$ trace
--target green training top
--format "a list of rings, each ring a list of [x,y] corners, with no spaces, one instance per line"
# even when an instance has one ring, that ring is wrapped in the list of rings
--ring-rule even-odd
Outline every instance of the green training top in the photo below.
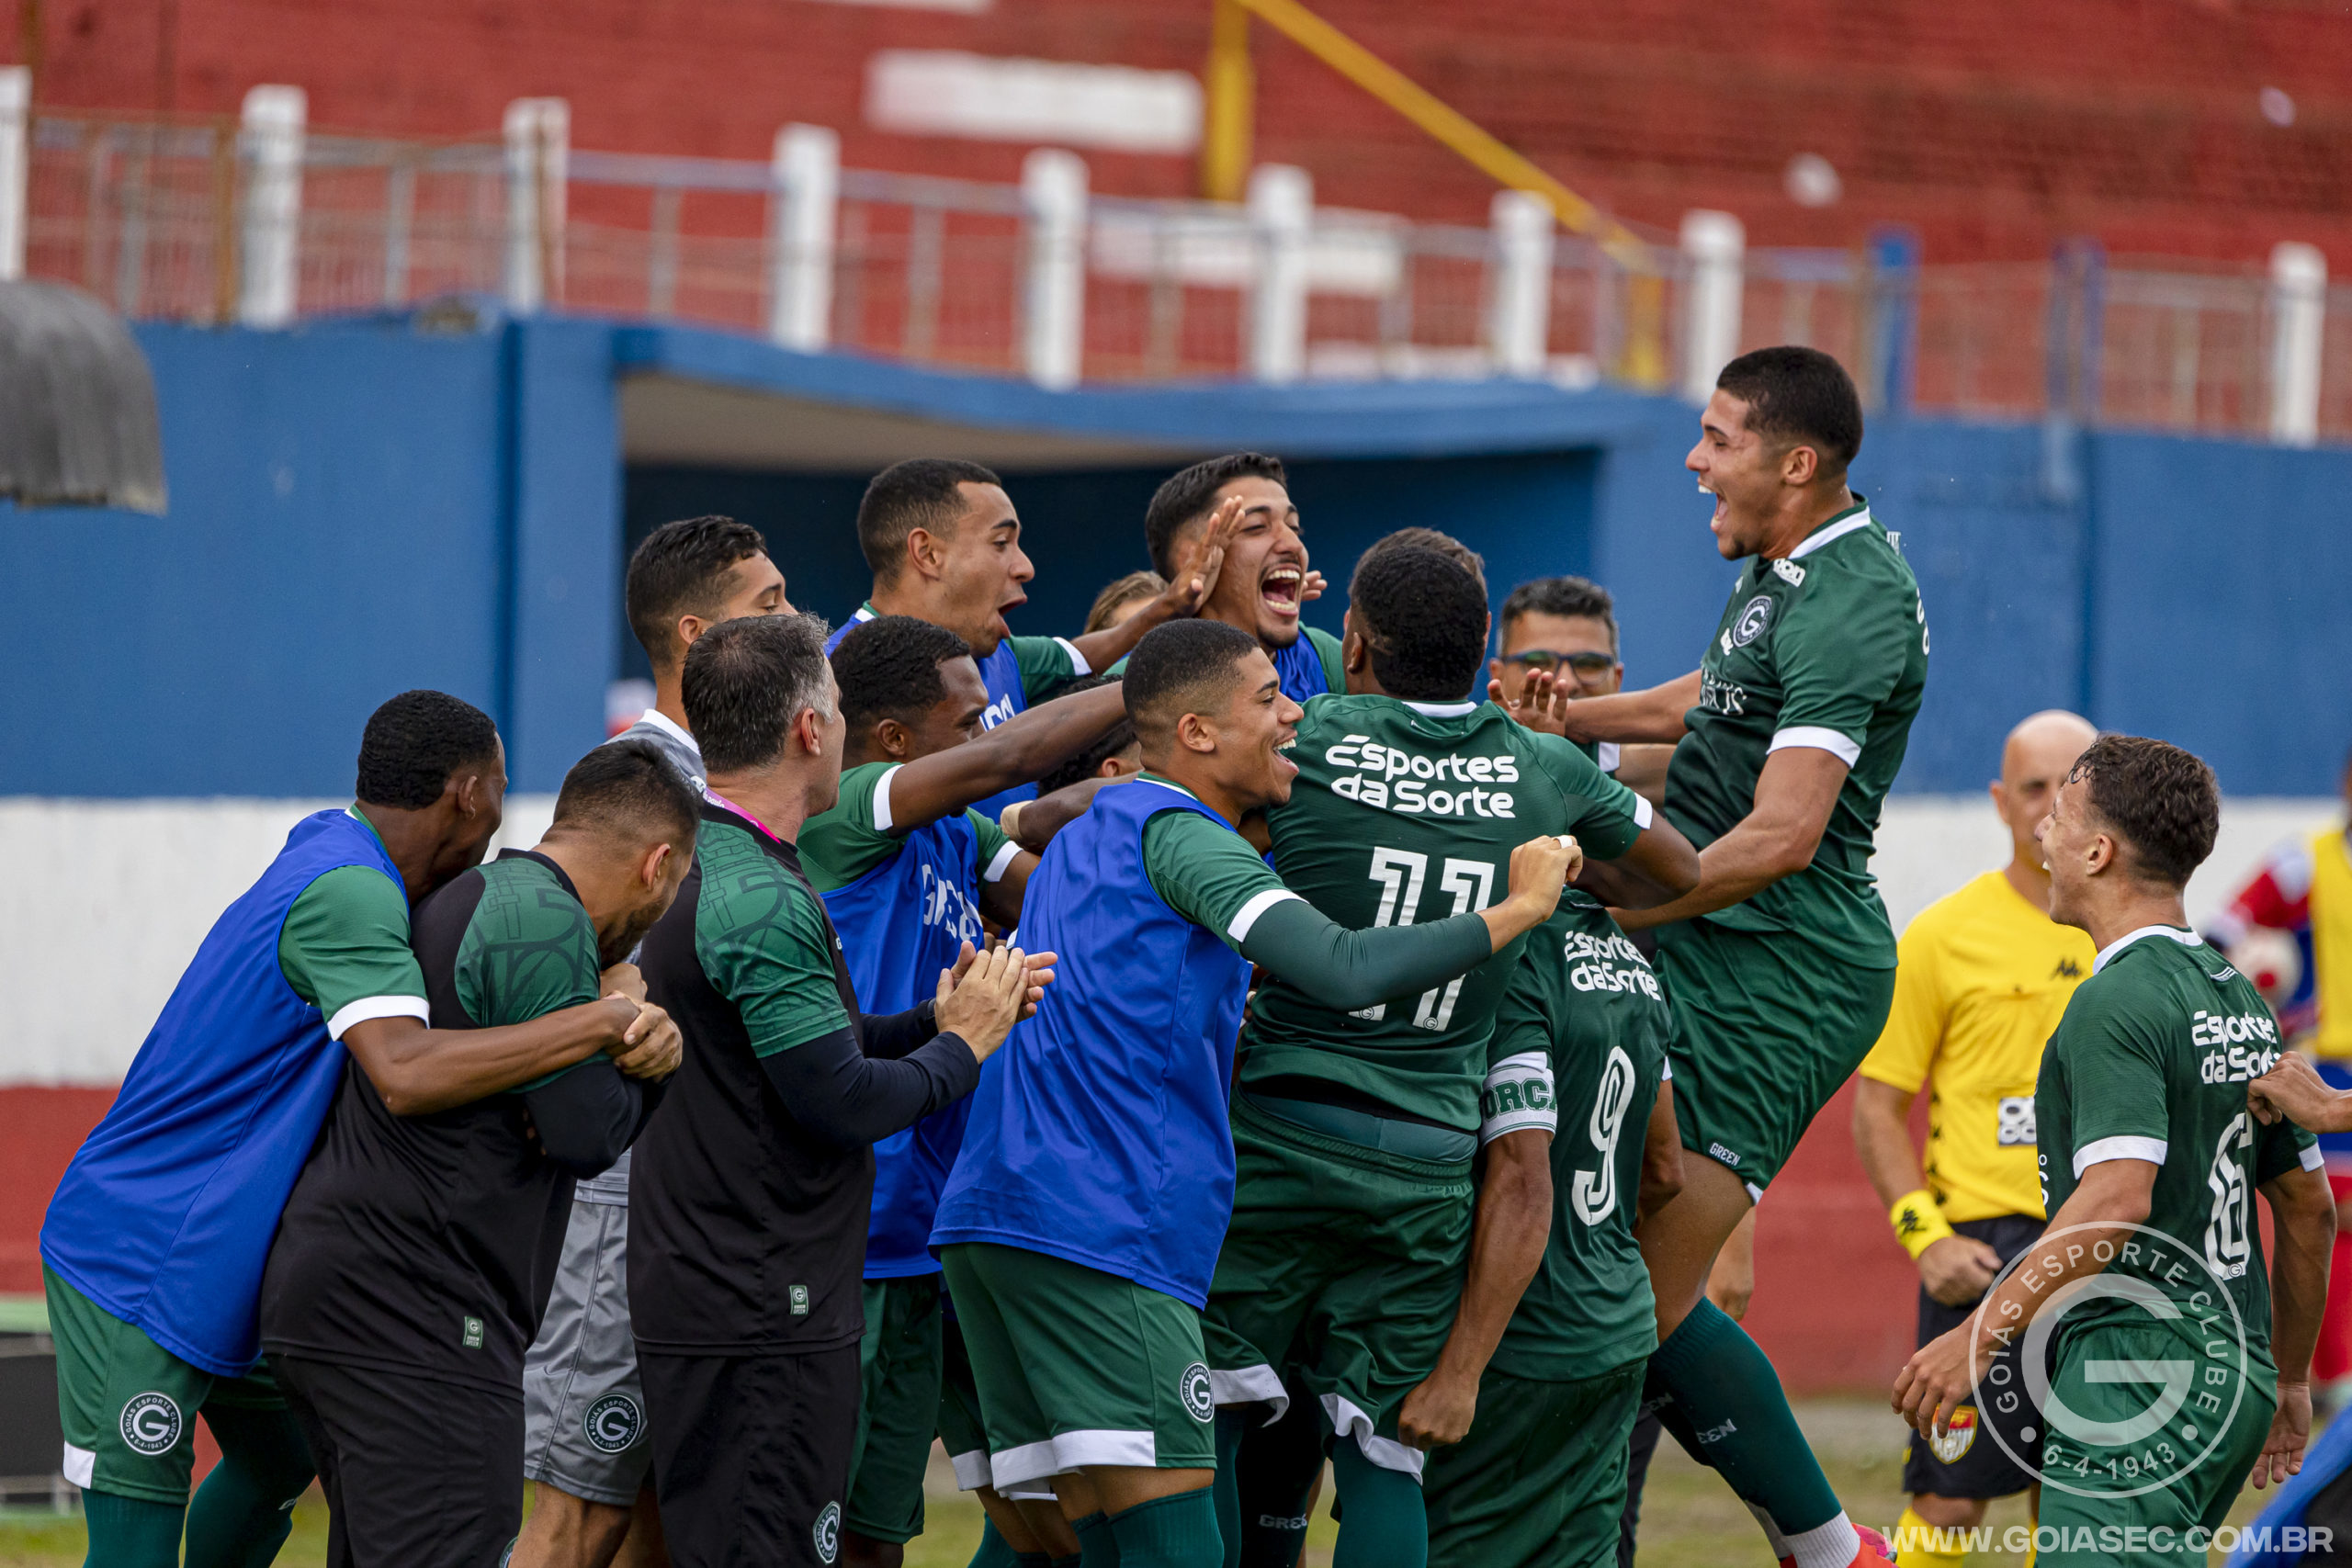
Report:
[[[2252,983],[2190,931],[2154,925],[2131,933],[2098,955],[2092,975],[2076,988],[2042,1058],[2035,1100],[2041,1191],[2053,1222],[2089,1166],[2112,1158],[2141,1159],[2159,1166],[2145,1226],[2170,1240],[2145,1238],[2109,1265],[2106,1278],[2144,1282],[2179,1306],[2172,1325],[2192,1344],[2232,1329],[2228,1308],[2215,1303],[2216,1286],[2234,1303],[2250,1350],[2267,1368],[2271,1312],[2263,1247],[2252,1201],[2255,1189],[2298,1166],[2316,1170],[2322,1163],[2313,1135],[2283,1121],[2265,1128],[2248,1111],[2245,1084],[2275,1065],[2281,1046],[2278,1026]],[[2109,1324],[2149,1325],[2162,1321],[2142,1306],[2107,1298],[2077,1303],[2059,1322],[2057,1342],[2064,1353],[2087,1330]]]
[[[583,907],[545,863],[518,855],[488,862],[478,869],[483,886],[460,941],[452,975],[455,994],[466,1015],[481,1028],[525,1022],[570,1007],[595,1001],[601,994],[601,967],[595,930]],[[610,1057],[595,1055],[508,1092],[518,1093],[548,1084],[583,1066],[610,1063]]]
[[[695,852],[703,875],[694,927],[696,958],[715,991],[737,1007],[756,1056],[767,1056],[849,1028],[832,963],[833,942],[814,896],[761,847],[750,828],[707,818],[701,825]]]
[[[1302,769],[1287,803],[1268,814],[1280,879],[1342,928],[1408,925],[1485,908],[1507,896],[1510,851],[1541,834],[1575,833],[1588,856],[1612,860],[1627,852],[1651,818],[1649,806],[1564,740],[1526,730],[1492,703],[1423,703],[1375,695],[1333,695],[1307,702],[1291,756]],[[1470,1133],[1478,1127],[1477,1102],[1495,1013],[1520,953],[1515,942],[1463,977],[1345,1015],[1317,1005],[1279,977],[1261,987],[1243,1033],[1238,1081],[1247,1089],[1306,1099],[1295,1080],[1317,1080],[1333,1097]]]
[[[1571,888],[1550,920],[1531,935],[1497,1017],[1481,1109],[1485,1139],[1556,1121],[1550,1154],[1554,1183],[1553,1220],[1546,1251],[1494,1355],[1493,1365],[1511,1376],[1555,1382],[1587,1379],[1650,1355],[1657,1344],[1653,1293],[1634,1231],[1645,1134],[1664,1075],[1672,1021],[1661,985],[1645,959],[1593,897]],[[1540,1095],[1554,1109],[1551,1116],[1532,1103]]]
[[[277,953],[283,975],[298,997],[320,1009],[337,1040],[349,1022],[386,1016],[428,1017],[424,977],[411,948],[410,908],[403,886],[373,866],[351,865],[332,870],[312,880],[294,900],[282,926]],[[358,1008],[352,1020],[344,1019],[345,1011],[365,1002],[378,1005]],[[374,831],[364,817],[355,811],[348,814]]]
[[[807,820],[797,841],[804,871],[821,894],[853,883],[904,851],[909,836],[903,829],[876,826],[876,786],[899,763],[881,761],[860,764],[843,772],[836,807]],[[969,807],[964,814],[978,841],[978,865],[985,874],[1012,842],[994,821]]]
[[[1793,745],[1829,750],[1849,768],[1810,867],[1774,883],[1741,904],[1702,918],[1732,930],[1796,934],[1860,968],[1893,968],[1895,940],[1868,867],[1883,799],[1899,769],[1925,685],[1928,654],[1924,610],[1913,573],[1859,497],[1855,504],[1809,535],[1785,560],[1747,559],[1702,661],[1701,699],[1684,716],[1689,732],[1675,750],[1666,784],[1665,811],[1693,844],[1704,849],[1752,812],[1758,778],[1770,751]]]

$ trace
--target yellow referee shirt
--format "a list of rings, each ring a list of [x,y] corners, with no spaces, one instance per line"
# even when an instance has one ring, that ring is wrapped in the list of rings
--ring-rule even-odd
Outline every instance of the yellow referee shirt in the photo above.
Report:
[[[2077,984],[2090,973],[2096,952],[2086,931],[2055,924],[1996,871],[1981,875],[1917,915],[1900,938],[1894,999],[1883,1035],[1859,1069],[1862,1075],[1913,1094],[1932,1078],[1928,1141],[1922,1159],[1928,1190],[1948,1220],[1956,1222],[2024,1213],[2043,1218],[2037,1164],[2034,1094],[2042,1054]]]

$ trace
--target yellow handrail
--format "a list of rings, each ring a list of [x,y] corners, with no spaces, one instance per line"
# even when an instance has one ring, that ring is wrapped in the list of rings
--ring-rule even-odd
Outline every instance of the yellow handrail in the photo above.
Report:
[[[1247,17],[1255,15],[1503,186],[1544,197],[1566,228],[1594,239],[1617,260],[1636,271],[1651,271],[1650,246],[1635,233],[1295,0],[1215,0],[1203,159],[1204,193],[1215,199],[1238,199],[1250,161],[1250,96],[1253,86],[1247,36]]]

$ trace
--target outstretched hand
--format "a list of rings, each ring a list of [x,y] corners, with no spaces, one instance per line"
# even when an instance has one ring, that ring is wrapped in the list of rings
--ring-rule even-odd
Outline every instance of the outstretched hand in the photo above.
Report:
[[[1227,552],[1238,534],[1247,505],[1246,497],[1233,496],[1221,502],[1211,516],[1204,531],[1179,562],[1172,581],[1160,597],[1170,617],[1197,616],[1215,591]]]
[[[1568,703],[1573,700],[1550,670],[1528,670],[1518,700],[1507,700],[1499,680],[1489,680],[1487,695],[1511,717],[1528,729],[1566,738],[1566,714]]]

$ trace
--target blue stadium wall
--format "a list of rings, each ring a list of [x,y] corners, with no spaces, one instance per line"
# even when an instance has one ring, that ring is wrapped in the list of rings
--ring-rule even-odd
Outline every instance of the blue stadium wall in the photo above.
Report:
[[[458,692],[500,718],[517,788],[545,791],[602,731],[606,682],[640,666],[617,609],[627,545],[663,517],[729,510],[765,529],[798,604],[839,619],[865,589],[849,525],[863,473],[758,473],[624,463],[616,387],[641,371],[970,426],[1065,433],[1200,453],[1253,445],[1290,457],[1316,562],[1337,581],[1307,618],[1336,630],[1353,555],[1369,538],[1408,523],[1446,527],[1486,554],[1496,601],[1520,578],[1562,570],[1593,574],[1619,595],[1630,679],[1647,682],[1690,668],[1730,583],[1680,460],[1696,429],[1691,411],[1671,400],[1502,383],[1118,389],[1066,394],[831,356],[797,356],[721,333],[549,319],[436,333],[404,321],[334,322],[279,333],[141,327],[158,385],[171,502],[169,515],[0,509],[1,796],[330,796],[347,789],[359,722],[388,694],[419,684]],[[2352,727],[2343,682],[2352,578],[2352,452],[1883,417],[1874,423],[1856,476],[1920,575],[1934,637],[1930,689],[1899,789],[1941,794],[1980,788],[2006,727],[2035,706],[2076,705],[2103,726],[2163,735],[2208,755],[2233,795],[2332,794]],[[1101,582],[1142,564],[1141,504],[1173,461],[1013,476],[1038,576],[1020,630],[1072,629]]]

